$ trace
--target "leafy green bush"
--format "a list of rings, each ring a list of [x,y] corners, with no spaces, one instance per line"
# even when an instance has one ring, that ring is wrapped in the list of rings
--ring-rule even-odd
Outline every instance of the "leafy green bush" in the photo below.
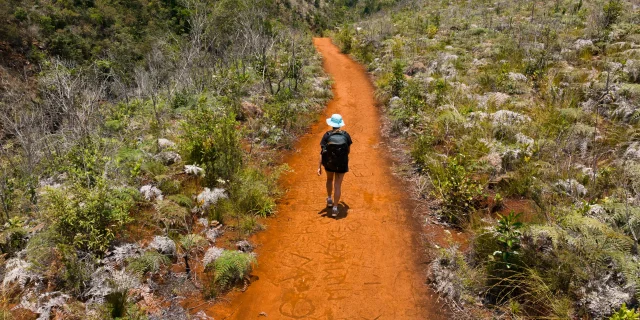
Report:
[[[166,176],[157,176],[155,181],[158,181],[158,190],[159,188],[164,196],[174,195],[180,192],[181,185],[179,181],[171,179],[170,177]]]
[[[392,68],[392,79],[390,83],[391,87],[391,94],[394,96],[399,96],[406,84],[404,72],[405,64],[402,60],[397,59],[393,61]]]
[[[142,163],[140,168],[142,172],[152,177],[157,177],[155,176],[163,175],[167,170],[166,166],[161,162],[157,160],[153,160],[149,159]]]
[[[129,213],[136,201],[138,190],[127,188],[109,188],[104,181],[98,180],[94,187],[87,188],[79,184],[74,185],[68,189],[48,189],[45,196],[45,203],[44,208],[46,216],[66,244],[71,244],[82,250],[88,250],[98,253],[104,252],[109,246],[115,237],[115,233],[125,224],[131,220]]]
[[[27,233],[23,225],[22,219],[18,217],[13,217],[5,223],[0,232],[0,248],[1,252],[10,255],[22,249],[26,243],[26,238]]]
[[[621,0],[610,0],[602,7],[603,14],[603,18],[602,25],[604,29],[608,29],[617,22],[624,9]]]
[[[636,320],[640,319],[640,313],[636,312],[636,310],[634,309],[628,309],[626,305],[627,304],[623,304],[619,310],[608,319],[611,320]]]
[[[479,203],[480,198],[483,194],[483,186],[476,182],[471,176],[471,174],[462,162],[464,156],[459,156],[450,159],[444,167],[444,170],[435,172],[438,176],[432,177],[436,193],[443,201],[443,213],[445,218],[450,222],[454,224],[459,224],[467,220],[469,216]]]
[[[337,39],[340,46],[341,52],[347,54],[351,52],[353,48],[354,42],[353,36],[353,32],[350,26],[348,25],[344,25],[340,30],[337,35]]]
[[[199,107],[188,113],[187,118],[182,124],[184,132],[181,145],[182,152],[187,163],[197,164],[203,167],[206,173],[205,180],[208,187],[214,187],[218,179],[231,180],[242,166],[242,154],[238,132],[235,127],[236,126],[235,115],[219,110],[218,111],[203,107]]]
[[[520,213],[516,214],[512,211],[508,215],[504,216],[498,214],[498,224],[495,229],[496,233],[496,239],[501,249],[494,252],[493,256],[499,256],[507,268],[510,269],[515,259],[519,253],[520,245],[520,239],[522,235],[520,231],[522,227],[522,223],[518,221],[521,214]]]
[[[237,211],[243,213],[249,213],[265,217],[271,215],[275,209],[274,197],[278,194],[278,188],[276,182],[280,173],[277,169],[268,176],[256,169],[249,168],[240,172],[236,180],[232,182],[229,190],[231,199],[233,202]]]
[[[216,287],[222,290],[226,290],[241,281],[248,276],[252,268],[252,265],[256,264],[256,258],[254,254],[237,251],[225,250],[219,258],[217,258],[213,264],[214,278],[214,283]]]

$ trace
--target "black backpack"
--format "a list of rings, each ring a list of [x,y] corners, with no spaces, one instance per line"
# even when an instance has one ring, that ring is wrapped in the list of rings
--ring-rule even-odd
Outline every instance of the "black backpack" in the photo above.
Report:
[[[326,170],[333,172],[345,172],[347,168],[348,164],[349,145],[347,136],[341,131],[331,132],[328,138],[325,146],[322,151],[322,163]]]

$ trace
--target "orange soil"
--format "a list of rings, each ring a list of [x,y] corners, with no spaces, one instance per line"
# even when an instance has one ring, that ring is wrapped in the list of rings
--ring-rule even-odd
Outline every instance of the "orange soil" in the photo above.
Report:
[[[436,302],[437,297],[427,286],[423,250],[417,238],[420,228],[413,220],[407,188],[391,174],[391,164],[381,138],[379,113],[375,106],[374,89],[363,67],[341,53],[329,38],[316,38],[313,43],[323,56],[325,69],[334,79],[334,99],[329,103],[324,116],[296,146],[296,151],[285,160],[294,171],[283,177],[282,184],[289,189],[279,206],[277,218],[270,220],[269,228],[255,237],[259,264],[253,271],[254,280],[246,291],[228,294],[227,301],[219,302],[205,311],[216,319],[254,319],[266,316],[270,319],[446,319],[442,305]],[[328,128],[324,119],[334,113],[342,114],[353,141],[350,158],[350,171],[344,178],[341,212],[337,218],[327,216],[325,198],[325,174],[319,178],[316,174],[319,154],[319,142],[322,135]]]

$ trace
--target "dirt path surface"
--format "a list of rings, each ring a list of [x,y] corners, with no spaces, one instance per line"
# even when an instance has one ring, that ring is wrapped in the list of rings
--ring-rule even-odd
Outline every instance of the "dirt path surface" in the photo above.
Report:
[[[334,80],[334,99],[329,103],[322,120],[312,128],[312,132],[300,140],[294,153],[285,160],[294,171],[282,179],[288,192],[278,207],[278,217],[270,221],[268,229],[256,237],[259,266],[252,272],[257,278],[244,293],[233,293],[227,302],[215,304],[207,313],[217,319],[443,319],[440,305],[435,302],[436,298],[425,284],[425,265],[421,264],[420,249],[414,237],[416,228],[411,218],[403,185],[392,176],[386,150],[381,143],[379,114],[374,104],[373,88],[363,68],[342,53],[326,38],[316,38],[313,43],[323,56],[325,69]],[[316,174],[320,138],[328,128],[323,119],[334,113],[342,114],[353,141],[350,158],[350,171],[344,178],[342,204],[338,218],[331,218],[326,211],[325,173],[320,178]]]

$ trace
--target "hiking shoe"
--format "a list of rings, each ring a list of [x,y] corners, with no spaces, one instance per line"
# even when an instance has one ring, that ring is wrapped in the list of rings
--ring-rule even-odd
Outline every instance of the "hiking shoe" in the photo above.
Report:
[[[338,207],[333,207],[331,216],[333,217],[337,217],[338,213]]]
[[[327,205],[328,209],[329,207],[333,207],[333,202],[331,198],[327,198]]]

